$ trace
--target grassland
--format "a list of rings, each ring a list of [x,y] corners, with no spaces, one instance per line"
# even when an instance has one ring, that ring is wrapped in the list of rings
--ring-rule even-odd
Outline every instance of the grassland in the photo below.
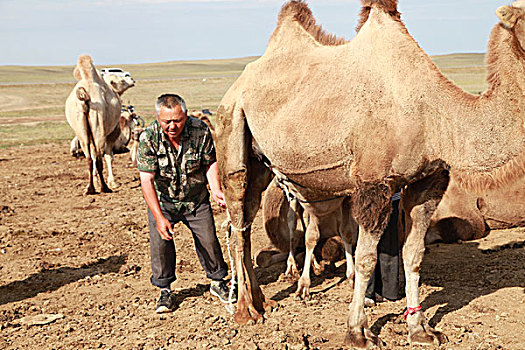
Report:
[[[66,121],[63,110],[65,101],[75,83],[72,73],[74,66],[39,67],[23,66],[0,66],[0,142],[0,148],[51,142],[60,142],[73,138],[73,133]],[[140,115],[148,121],[154,118],[153,104],[157,96],[166,92],[175,92],[184,96],[190,109],[208,108],[215,110],[224,94],[244,68],[246,64],[256,59],[256,56],[236,59],[190,61],[179,61],[132,65],[115,65],[131,72],[136,81],[136,86],[123,95],[123,104],[133,104]],[[446,76],[467,91],[476,94],[486,90],[484,54],[452,54],[432,57],[434,61]]]

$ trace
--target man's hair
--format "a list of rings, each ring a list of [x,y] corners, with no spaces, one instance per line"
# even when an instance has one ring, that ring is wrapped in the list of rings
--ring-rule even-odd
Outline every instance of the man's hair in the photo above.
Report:
[[[174,109],[177,105],[181,107],[183,113],[187,114],[187,111],[186,104],[183,98],[178,95],[174,94],[164,94],[160,96],[157,99],[155,106],[156,113],[159,114],[160,109],[161,107],[165,107],[169,109]]]

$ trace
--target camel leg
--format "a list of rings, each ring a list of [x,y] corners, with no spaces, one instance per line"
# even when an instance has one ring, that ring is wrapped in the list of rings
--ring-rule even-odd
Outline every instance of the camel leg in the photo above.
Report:
[[[238,323],[245,324],[252,321],[257,322],[265,311],[277,303],[266,298],[261,289],[254,271],[251,254],[251,225],[255,218],[261,202],[261,194],[269,185],[271,178],[271,172],[263,163],[263,155],[258,153],[257,145],[251,134],[245,119],[244,111],[240,105],[234,105],[232,109],[220,108],[217,113],[217,123],[224,126],[219,130],[216,145],[217,149],[219,173],[224,192],[232,230],[236,231],[234,243],[235,249],[235,265],[238,281],[238,294],[237,309],[233,319]]]
[[[246,324],[251,321],[255,323],[262,318],[262,314],[265,310],[262,301],[264,297],[256,280],[251,277],[254,273],[251,263],[251,228],[249,227],[244,231],[236,231],[235,258],[235,265],[237,277],[238,289],[238,296],[237,309],[234,318],[237,323],[242,324]]]
[[[348,281],[351,288],[354,288],[355,276],[355,268],[353,260],[352,251],[352,245],[343,238],[343,242],[345,251],[346,263],[346,277]]]
[[[364,307],[364,302],[367,285],[377,261],[377,245],[387,225],[392,208],[391,199],[392,191],[386,184],[363,184],[353,196],[351,204],[351,213],[359,227],[359,231],[355,256],[355,284],[353,297],[349,308],[348,331],[345,340],[345,344],[359,348],[366,348],[372,345],[380,345],[380,339],[372,333],[368,327],[367,319]],[[346,209],[343,218],[348,214],[348,209]]]
[[[449,180],[448,171],[439,171],[428,177],[410,185],[407,189],[403,191],[402,198],[407,215],[405,215],[405,226],[408,233],[404,238],[403,251],[403,260],[406,284],[407,311],[405,313],[409,331],[409,342],[419,344],[431,344],[435,341],[440,343],[446,340],[446,336],[430,327],[426,321],[420,305],[418,286],[420,277],[419,273],[422,264],[425,248],[425,236],[433,215],[446,190]]]
[[[276,305],[276,303],[266,298],[261,289],[254,272],[251,254],[251,224],[259,208],[262,193],[269,183],[271,176],[270,172],[264,165],[254,158],[250,158],[248,166],[249,171],[239,171],[226,177],[224,184],[229,193],[240,194],[241,200],[230,198],[229,209],[233,229],[236,233],[235,252],[235,262],[238,281],[238,294],[237,309],[233,320],[240,324],[245,324],[249,322],[256,322],[262,318],[262,314],[268,309]]]
[[[319,275],[323,272],[323,267],[317,260],[314,253],[313,255],[312,253],[312,260],[311,264],[313,273],[318,276]],[[315,249],[315,246],[314,247]],[[313,251],[312,252],[313,254]]]
[[[415,206],[410,211],[411,228],[403,247],[403,260],[406,283],[407,310],[405,314],[407,321],[409,332],[409,342],[416,344],[431,344],[435,341],[441,343],[446,340],[446,336],[440,332],[435,330],[429,326],[421,309],[418,289],[420,276],[419,272],[421,267],[424,255],[425,247],[424,241],[426,232],[430,223],[430,219],[439,202],[431,200]]]
[[[353,249],[352,245],[358,234],[359,227],[358,226],[351,214],[350,200],[347,197],[342,204],[341,218],[339,228],[339,233],[342,239],[345,251],[346,265],[346,277],[349,283],[350,288],[354,288],[355,276],[355,268],[352,253],[353,253]]]
[[[305,241],[306,251],[304,265],[302,274],[298,282],[298,287],[296,293],[296,297],[302,299],[309,299],[311,282],[310,275],[310,268],[312,264],[313,258],[313,252],[316,245],[320,237],[319,225],[319,221],[318,217],[314,215],[310,215],[308,224],[306,230],[305,237]]]
[[[372,344],[378,345],[379,339],[368,328],[367,318],[364,307],[364,299],[368,281],[375,267],[377,259],[377,245],[380,238],[366,231],[360,226],[357,246],[355,256],[355,283],[353,296],[349,309],[348,328],[348,332],[345,339],[345,344],[360,348],[366,348]]]
[[[87,187],[85,191],[85,195],[97,194],[94,185],[94,179],[93,172],[95,168],[93,159],[89,156],[85,158],[87,158],[88,164],[89,182]]]
[[[96,170],[95,163],[93,155],[95,150],[89,142],[83,139],[78,138],[78,142],[80,143],[81,149],[85,155],[88,162],[88,171],[89,181],[84,194],[87,195],[96,194],[94,183],[94,173]]]
[[[102,157],[97,157],[96,160],[96,167],[98,174],[101,186],[101,192],[106,193],[110,193],[112,192],[110,188],[107,185],[104,179],[103,174],[103,162]]]
[[[287,278],[293,279],[300,274],[299,273],[297,266],[297,262],[296,261],[292,250],[290,250],[288,254],[287,263],[287,268],[284,274],[284,277]]]
[[[107,166],[108,173],[107,182],[110,187],[114,189],[118,188],[119,186],[115,181],[113,171],[112,164],[114,156],[112,152],[112,150],[109,154],[107,153],[104,154],[104,158],[106,162]]]
[[[138,141],[134,140],[132,140],[132,145],[130,149],[131,165],[134,167],[138,166],[137,165],[137,161],[136,159],[137,157],[138,143],[139,145]]]
[[[295,198],[290,201],[287,219],[289,236],[290,240],[289,253],[287,261],[287,268],[284,275],[287,278],[295,279],[299,274],[296,261],[294,255],[296,251],[300,237],[301,233],[297,229],[298,222],[302,214],[302,209],[298,202]]]

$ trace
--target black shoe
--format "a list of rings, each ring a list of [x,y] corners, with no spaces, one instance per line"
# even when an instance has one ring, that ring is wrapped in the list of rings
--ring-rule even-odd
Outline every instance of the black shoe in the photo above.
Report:
[[[175,296],[171,291],[167,290],[161,290],[161,293],[159,298],[157,302],[156,310],[156,313],[164,313],[169,312],[174,310],[176,305]]]
[[[218,283],[212,283],[210,287],[210,293],[215,296],[219,298],[221,302],[225,303],[229,303],[230,301],[229,297],[230,293],[230,289],[227,286],[225,281],[221,281],[217,284]],[[232,303],[236,302],[237,298],[236,297],[236,292],[234,291],[231,301]]]

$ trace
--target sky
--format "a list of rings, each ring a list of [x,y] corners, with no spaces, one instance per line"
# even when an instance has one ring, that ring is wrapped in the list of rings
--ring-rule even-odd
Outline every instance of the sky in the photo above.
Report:
[[[147,63],[180,60],[231,58],[262,55],[277,21],[277,16],[285,0],[7,0],[0,0],[0,65],[74,65],[79,55],[86,53],[92,56],[96,64],[118,64]],[[465,52],[485,52],[490,30],[498,22],[495,12],[496,8],[511,2],[496,0],[399,0],[399,10],[409,32],[429,55]],[[317,22],[327,31],[349,39],[354,36],[361,2],[357,0],[306,0]]]

